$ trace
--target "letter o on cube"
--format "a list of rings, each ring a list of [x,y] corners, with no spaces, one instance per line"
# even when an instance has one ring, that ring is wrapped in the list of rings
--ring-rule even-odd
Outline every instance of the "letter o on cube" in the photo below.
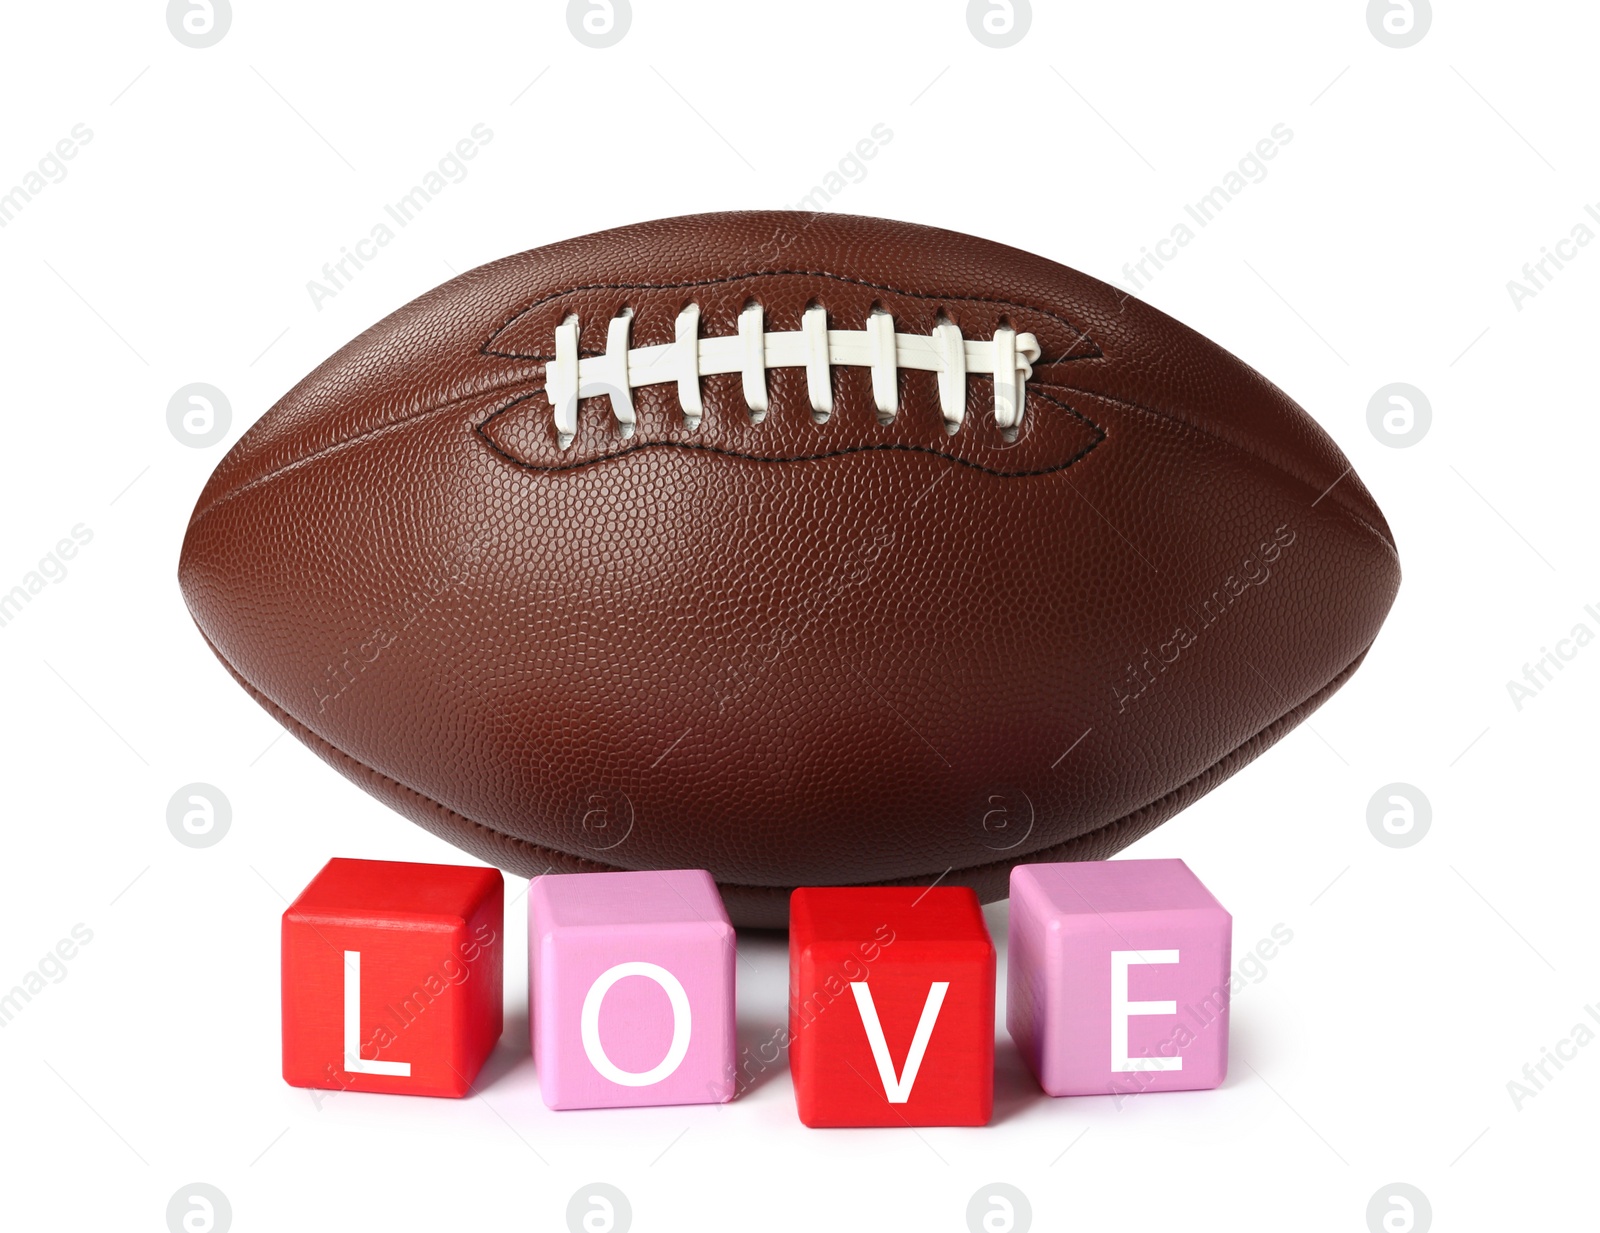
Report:
[[[581,1031],[585,1054],[601,1076],[623,1086],[642,1087],[654,1085],[674,1073],[686,1056],[690,1041],[692,1017],[688,996],[681,982],[668,970],[656,964],[636,961],[618,964],[604,972],[591,986],[585,997],[581,1017]],[[617,981],[628,976],[642,976],[656,982],[667,994],[672,1008],[673,1022],[671,1043],[663,1060],[648,1071],[637,1072],[620,1069],[606,1054],[600,1038],[600,1012],[604,996]]]
[[[534,880],[529,893],[531,1036],[543,1099],[551,1109],[565,1109],[723,1102],[733,1098],[735,1087],[735,934],[713,879],[703,870],[550,875]]]

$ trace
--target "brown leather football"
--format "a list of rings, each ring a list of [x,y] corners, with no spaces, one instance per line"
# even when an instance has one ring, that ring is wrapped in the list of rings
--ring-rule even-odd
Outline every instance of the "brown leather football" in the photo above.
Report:
[[[1384,517],[1333,441],[1278,388],[1215,344],[1105,283],[1013,248],[933,228],[857,217],[769,212],[708,215],[651,222],[551,245],[468,272],[383,319],[308,375],[242,437],[201,493],[182,551],[180,585],[204,638],[241,684],[297,737],[366,789],[439,836],[515,874],[690,867],[712,871],[738,924],[782,926],[795,885],[959,883],[1000,898],[1015,863],[1108,858],[1248,763],[1328,698],[1358,667],[1397,593],[1399,562]]]

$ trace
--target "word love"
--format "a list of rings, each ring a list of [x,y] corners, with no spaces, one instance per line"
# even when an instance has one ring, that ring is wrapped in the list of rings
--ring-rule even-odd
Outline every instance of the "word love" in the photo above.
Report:
[[[1007,1029],[1046,1093],[1053,1095],[1116,1094],[1215,1087],[1226,1074],[1231,918],[1180,860],[1024,865],[1012,871]],[[996,954],[975,895],[964,887],[799,888],[791,898],[789,1056],[799,1116],[807,1126],[982,1126],[993,1108]],[[503,878],[491,869],[334,859],[285,912],[283,922],[284,1076],[297,1086],[445,1096],[465,1095],[502,1031]],[[529,889],[530,1035],[543,1098],[554,1109],[724,1102],[736,1096],[735,935],[714,882],[705,870],[556,875],[536,879]]]

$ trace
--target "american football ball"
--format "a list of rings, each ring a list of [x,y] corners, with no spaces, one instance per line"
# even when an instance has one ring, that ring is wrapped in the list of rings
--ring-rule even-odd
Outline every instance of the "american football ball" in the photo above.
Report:
[[[209,479],[189,522],[178,572],[188,606],[211,649],[257,702],[332,765],[415,823],[516,874],[689,867],[712,871],[738,924],[781,927],[795,885],[963,883],[994,900],[1017,862],[1103,859],[1139,838],[1259,755],[1343,685],[1373,642],[1400,582],[1396,549],[1382,514],[1335,444],[1295,402],[1230,353],[1112,286],[1018,249],[926,226],[825,214],[749,211],[654,221],[550,245],[464,273],[373,326],[312,372],[246,432]]]

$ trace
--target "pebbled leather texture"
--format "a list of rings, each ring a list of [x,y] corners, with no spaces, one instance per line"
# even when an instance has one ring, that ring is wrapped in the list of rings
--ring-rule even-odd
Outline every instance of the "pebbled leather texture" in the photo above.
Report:
[[[1331,439],[1283,393],[1223,349],[1114,288],[1034,255],[952,232],[865,218],[767,211],[655,221],[552,245],[469,271],[379,322],[312,372],[245,434],[204,487],[189,525],[179,569],[185,599],[209,645],[254,697],[309,746],[360,785],[434,833],[514,873],[691,867],[713,872],[739,925],[783,926],[794,885],[945,881],[997,899],[1018,861],[1106,858],[1258,755],[1339,687],[1371,645],[1399,587],[1398,557],[1382,514]],[[634,347],[672,341],[675,314],[690,301],[701,306],[701,336],[733,334],[746,303],[762,304],[768,330],[796,330],[808,305],[824,306],[832,328],[859,330],[875,306],[891,312],[900,333],[929,332],[942,314],[976,340],[1007,324],[1042,344],[1014,441],[994,426],[991,380],[970,374],[964,425],[946,433],[933,372],[900,371],[898,417],[880,424],[866,368],[832,368],[833,415],[816,423],[801,368],[768,371],[769,413],[753,425],[737,373],[702,378],[703,419],[688,429],[671,383],[634,389],[638,431],[624,438],[604,397],[582,400],[577,439],[561,450],[543,384],[556,324],[575,312],[583,355],[604,352],[608,320],[629,308]]]

